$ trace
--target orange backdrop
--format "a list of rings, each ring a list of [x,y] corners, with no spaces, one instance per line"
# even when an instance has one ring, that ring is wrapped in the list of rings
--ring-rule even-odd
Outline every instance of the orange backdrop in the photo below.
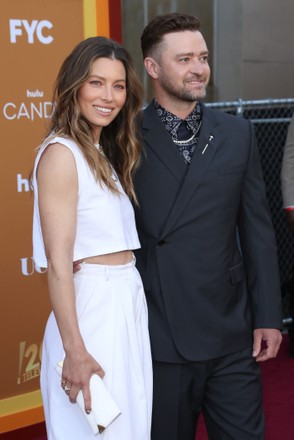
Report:
[[[33,199],[28,180],[35,154],[34,150],[42,139],[51,109],[52,86],[61,63],[65,57],[76,44],[84,38],[95,35],[109,36],[121,41],[120,0],[8,0],[1,3],[0,27],[1,63],[0,75],[1,83],[0,103],[1,151],[0,193],[1,197],[0,233],[1,237],[0,270],[1,276],[0,333],[1,351],[0,374],[0,433],[42,421],[43,415],[39,384],[42,339],[45,325],[50,309],[46,284],[46,274],[32,262],[32,217]]]

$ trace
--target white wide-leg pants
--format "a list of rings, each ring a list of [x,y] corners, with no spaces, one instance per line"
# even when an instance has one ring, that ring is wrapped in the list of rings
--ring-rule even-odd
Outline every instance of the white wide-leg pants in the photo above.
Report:
[[[105,372],[104,381],[123,413],[99,436],[103,440],[150,440],[152,397],[152,371],[146,301],[140,276],[135,266],[135,262],[119,266],[107,266],[95,264],[81,264],[81,270],[74,274],[74,280],[76,291],[76,304],[81,334],[88,350],[101,365]],[[45,415],[48,440],[89,440],[95,438],[79,407],[71,403],[60,385],[60,377],[56,371],[56,364],[64,358],[62,343],[53,312],[51,314],[46,325],[43,347],[41,374],[41,386]]]

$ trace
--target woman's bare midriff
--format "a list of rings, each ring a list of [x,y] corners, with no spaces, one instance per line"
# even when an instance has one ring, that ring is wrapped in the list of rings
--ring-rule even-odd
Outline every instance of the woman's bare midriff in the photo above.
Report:
[[[74,263],[74,264],[83,263],[95,264],[108,265],[123,265],[131,262],[133,258],[133,254],[132,251],[126,250],[124,251],[123,251],[107,254],[95,256],[84,258]]]

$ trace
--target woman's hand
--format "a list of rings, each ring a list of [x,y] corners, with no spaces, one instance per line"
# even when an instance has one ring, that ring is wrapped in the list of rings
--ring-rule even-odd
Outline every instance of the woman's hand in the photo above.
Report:
[[[84,354],[74,354],[66,355],[63,365],[61,385],[72,403],[75,403],[78,394],[80,390],[82,391],[85,403],[85,411],[89,414],[91,411],[91,397],[89,385],[90,379],[93,374],[98,374],[102,378],[104,377],[105,373],[101,366],[88,352],[84,351]]]

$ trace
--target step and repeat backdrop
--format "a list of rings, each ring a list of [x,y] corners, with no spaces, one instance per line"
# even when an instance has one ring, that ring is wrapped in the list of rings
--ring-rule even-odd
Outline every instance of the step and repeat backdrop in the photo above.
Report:
[[[121,31],[120,0],[2,0],[0,20],[0,81],[1,85],[0,100],[0,168],[0,240],[1,244],[0,251],[0,341],[1,345],[0,380],[0,433],[43,421],[43,414],[39,383],[43,332],[50,309],[48,296],[46,274],[43,269],[35,266],[32,259],[32,224],[33,196],[29,183],[29,177],[32,167],[36,148],[43,137],[52,108],[52,86],[62,61],[76,44],[83,39],[95,35],[109,36],[120,41]]]

